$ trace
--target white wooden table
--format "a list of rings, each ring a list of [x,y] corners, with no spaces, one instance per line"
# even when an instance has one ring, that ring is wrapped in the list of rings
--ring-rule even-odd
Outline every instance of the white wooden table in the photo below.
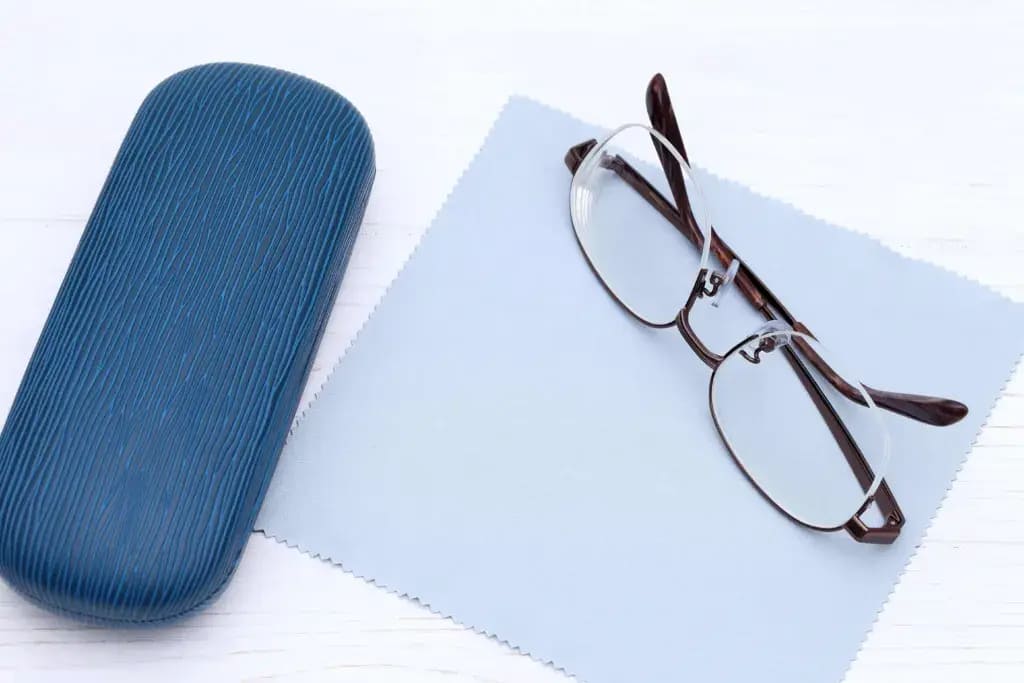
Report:
[[[874,0],[803,8],[795,2],[590,2],[424,3],[372,0],[351,3],[277,2],[68,3],[0,1],[0,414],[5,414],[78,236],[134,110],[150,88],[173,71],[205,61],[251,61],[286,68],[320,80],[349,96],[366,115],[376,138],[379,172],[365,226],[310,384],[318,385],[412,248],[509,94],[524,93],[603,125],[644,118],[643,87],[656,69],[667,74],[690,152],[699,163],[827,219],[863,231],[902,251],[964,273],[1021,300],[1024,296],[1024,51],[1019,45],[1024,26],[1015,2],[911,2],[898,9]],[[565,675],[319,561],[255,535],[225,596],[200,616],[167,629],[125,632],[84,627],[40,611],[0,586],[0,676],[6,680],[228,680],[264,678],[355,681],[561,681]],[[1024,382],[1012,381],[929,533],[847,675],[847,681],[1024,681]],[[956,320],[935,320],[936,338]]]

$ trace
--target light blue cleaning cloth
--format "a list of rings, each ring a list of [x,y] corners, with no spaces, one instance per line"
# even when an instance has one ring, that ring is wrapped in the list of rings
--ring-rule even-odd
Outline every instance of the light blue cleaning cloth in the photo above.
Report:
[[[747,483],[718,439],[707,406],[708,371],[674,330],[649,330],[633,322],[602,291],[579,253],[568,217],[569,174],[561,159],[570,145],[599,134],[593,128],[528,100],[513,99],[429,231],[292,435],[281,460],[256,528],[500,639],[589,682],[726,681],[839,681],[933,516],[1023,348],[1023,307],[946,271],[899,256],[871,239],[834,227],[730,182],[702,174],[704,190],[720,233],[823,342],[860,370],[860,379],[871,386],[959,398],[971,408],[968,417],[953,427],[935,428],[887,415],[894,455],[887,476],[909,521],[895,546],[860,545],[844,534],[803,530],[773,510]]]

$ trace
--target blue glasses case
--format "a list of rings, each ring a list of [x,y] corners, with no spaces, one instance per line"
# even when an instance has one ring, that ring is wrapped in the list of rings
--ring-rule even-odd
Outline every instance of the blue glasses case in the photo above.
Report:
[[[0,437],[0,573],[9,584],[39,605],[92,621],[137,624],[159,622],[183,615],[209,602],[226,585],[241,555],[292,420],[366,206],[375,171],[372,138],[362,117],[345,98],[316,82],[275,69],[243,64],[211,64],[180,72],[158,85],[144,101],[114,162],[40,337]]]

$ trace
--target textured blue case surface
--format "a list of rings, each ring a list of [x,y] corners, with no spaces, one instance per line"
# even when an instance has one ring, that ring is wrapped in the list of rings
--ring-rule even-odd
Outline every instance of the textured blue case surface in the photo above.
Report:
[[[136,623],[156,622],[185,614],[213,598],[230,578],[246,541],[287,434],[365,208],[375,170],[371,136],[360,114],[340,95],[308,79],[269,68],[237,64],[213,64],[186,70],[161,83],[143,102],[114,163],[49,316],[0,437],[0,572],[13,587],[40,604],[91,620]]]

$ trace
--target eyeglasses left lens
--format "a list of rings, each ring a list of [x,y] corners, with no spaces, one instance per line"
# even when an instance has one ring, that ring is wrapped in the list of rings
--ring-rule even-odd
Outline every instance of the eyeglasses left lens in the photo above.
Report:
[[[671,155],[666,144],[652,135],[646,127],[638,125],[621,129],[593,149],[583,161],[573,178],[570,200],[571,215],[578,240],[593,268],[616,298],[636,316],[652,324],[670,324],[690,294],[701,261],[701,251],[687,236],[687,228],[676,224],[657,209],[659,201],[674,214],[676,207],[658,162],[659,150]],[[689,179],[687,188],[692,205],[703,200]],[[652,186],[662,196],[658,199],[649,191]],[[699,217],[700,212],[695,204],[693,213]]]

